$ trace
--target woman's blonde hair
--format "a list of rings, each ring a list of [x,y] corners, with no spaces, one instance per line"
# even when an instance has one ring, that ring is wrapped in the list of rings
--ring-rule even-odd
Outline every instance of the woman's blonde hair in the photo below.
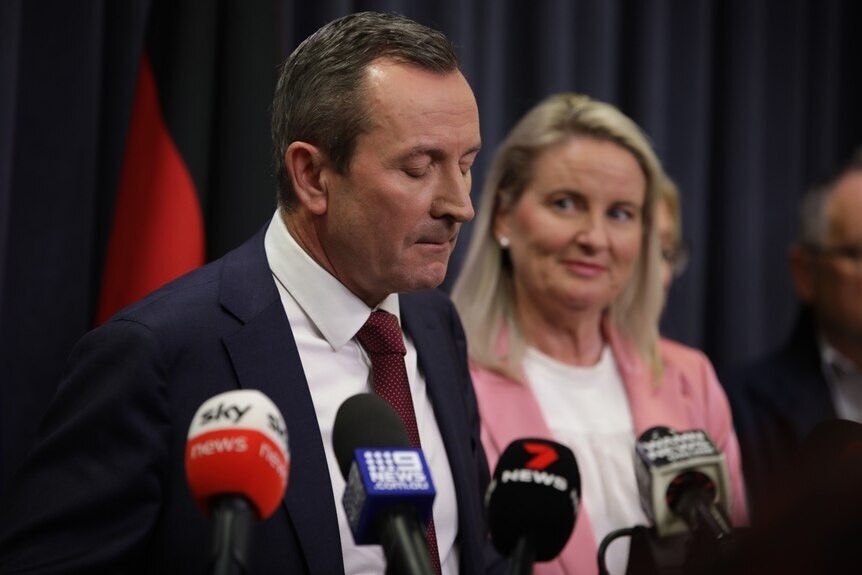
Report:
[[[671,222],[671,241],[675,249],[679,247],[682,241],[682,224],[679,193],[676,183],[670,177],[665,177],[659,187],[659,196],[661,201],[666,205]]]
[[[612,105],[576,93],[562,93],[548,97],[533,108],[517,123],[497,150],[486,177],[469,248],[452,294],[466,331],[473,362],[511,377],[519,378],[521,361],[527,344],[518,323],[511,265],[508,254],[498,245],[493,228],[494,217],[500,203],[513,207],[533,178],[533,167],[538,156],[550,147],[576,137],[585,137],[612,142],[629,151],[638,161],[646,178],[645,200],[642,208],[643,234],[640,253],[629,281],[607,311],[610,320],[635,346],[647,364],[657,373],[662,372],[658,351],[658,323],[662,302],[659,243],[653,220],[661,183],[665,177],[661,165],[645,135],[638,125]],[[509,332],[508,354],[501,358],[497,352],[497,338],[504,324]]]

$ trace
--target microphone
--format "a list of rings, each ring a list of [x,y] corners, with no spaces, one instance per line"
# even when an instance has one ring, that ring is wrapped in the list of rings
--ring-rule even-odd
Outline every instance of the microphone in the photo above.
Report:
[[[212,572],[220,575],[248,573],[248,550],[251,531],[256,520],[268,518],[278,507],[284,496],[289,470],[289,458],[286,427],[283,417],[273,402],[258,390],[246,389],[221,393],[205,401],[194,415],[188,434],[185,457],[186,476],[193,498],[205,514],[213,519],[213,533],[211,555]]]
[[[432,507],[436,493],[421,449],[411,447],[403,422],[386,401],[374,394],[362,393],[349,398],[338,408],[333,429],[333,447],[341,471],[347,482],[342,500],[354,540],[358,545],[381,544],[387,563],[387,573],[418,575],[434,575],[425,538],[425,530],[432,515]]]
[[[510,559],[510,574],[529,574],[536,561],[549,561],[560,553],[568,541],[573,531],[579,507],[580,489],[580,475],[574,455],[569,448],[550,440],[526,438],[513,441],[501,455],[486,493],[485,501],[492,541],[497,550]]]
[[[729,476],[724,456],[702,430],[677,432],[667,427],[658,426],[645,431],[638,440],[635,447],[636,458],[635,466],[642,506],[661,537],[677,534],[708,530],[717,540],[731,533],[731,527],[728,519],[731,497]]]
[[[679,535],[691,534],[690,540],[686,539],[683,563],[687,573],[717,572],[717,568],[731,564],[735,554],[733,532],[730,522],[730,480],[724,456],[702,429],[678,432],[667,427],[652,427],[642,434],[635,446],[635,468],[642,506],[659,538],[670,538],[670,542],[663,545],[646,535],[655,558],[664,555],[660,562],[668,565],[679,562]],[[633,547],[630,562],[640,555]],[[707,565],[712,565],[707,572]]]

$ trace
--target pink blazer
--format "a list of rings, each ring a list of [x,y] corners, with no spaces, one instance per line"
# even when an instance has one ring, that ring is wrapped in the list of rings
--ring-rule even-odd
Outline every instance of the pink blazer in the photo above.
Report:
[[[729,404],[708,358],[699,351],[668,340],[660,340],[660,352],[664,365],[664,377],[660,385],[654,385],[650,369],[644,365],[637,351],[606,323],[605,330],[624,384],[633,418],[636,436],[653,426],[662,425],[678,430],[703,429],[726,456],[731,481],[732,501],[732,520],[735,525],[746,525],[747,511],[739,448],[733,427]],[[529,386],[474,365],[471,370],[482,422],[481,434],[490,467],[494,469],[501,453],[513,440],[525,437],[543,437],[553,439],[536,399]],[[590,502],[585,498],[577,519],[574,533],[561,553],[554,561],[537,564],[533,572],[538,575],[594,575],[598,573],[597,558],[597,543],[587,511]]]

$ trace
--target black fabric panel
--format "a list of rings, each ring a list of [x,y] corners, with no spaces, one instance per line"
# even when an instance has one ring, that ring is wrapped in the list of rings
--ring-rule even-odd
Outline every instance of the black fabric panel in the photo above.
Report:
[[[270,158],[270,107],[275,84],[276,66],[281,60],[278,43],[278,6],[276,2],[260,0],[254,2],[179,0],[154,1],[149,25],[147,46],[159,91],[160,101],[168,128],[189,170],[199,195],[207,234],[207,259],[215,259],[253,234],[275,210],[275,180]]]
[[[12,0],[0,4],[0,80],[0,108],[0,304],[4,302],[7,280],[6,266],[8,247],[10,241],[9,224],[12,195],[11,185],[15,127],[15,117],[21,20],[21,0]],[[11,469],[17,462],[19,451],[15,444],[20,440],[13,425],[0,424],[0,493],[2,493],[8,476],[7,469]],[[3,383],[9,380],[4,377],[0,382],[0,418],[4,421],[14,411],[11,407],[21,394],[21,390],[9,383]],[[11,374],[6,356],[0,354],[0,374]],[[0,342],[5,341],[4,318],[3,307],[0,307]]]
[[[276,2],[260,0],[256,2],[225,2],[222,8],[218,50],[219,70],[216,80],[215,122],[208,202],[205,213],[207,232],[207,253],[209,260],[218,257],[237,246],[253,235],[275,211],[276,185],[271,158],[270,111],[275,86],[276,68],[282,59],[278,42],[278,23]]]
[[[0,309],[0,446],[4,467],[4,482],[31,446],[40,417],[57,384],[71,346],[92,325],[99,272],[107,232],[103,206],[111,202],[119,172],[117,160],[121,155],[136,72],[142,26],[141,3],[78,2],[18,2],[4,7],[2,27],[18,34],[3,35],[3,42],[13,44],[2,69],[3,117],[15,120],[2,126],[0,197],[3,201]]]
[[[146,47],[157,85],[161,107],[170,133],[188,169],[201,198],[202,205],[207,205],[206,191],[208,187],[215,112],[218,38],[219,2],[169,1],[154,1],[149,16]]]

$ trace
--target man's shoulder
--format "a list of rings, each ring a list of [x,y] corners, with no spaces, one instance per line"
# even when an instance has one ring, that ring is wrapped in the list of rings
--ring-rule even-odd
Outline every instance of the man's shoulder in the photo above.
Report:
[[[232,314],[231,301],[239,302],[235,307],[253,305],[247,302],[260,302],[262,296],[266,300],[277,298],[277,291],[266,264],[266,258],[259,235],[223,256],[170,282],[114,315],[108,322],[133,322],[141,324],[158,334],[177,329],[181,331],[194,326],[211,327],[220,317],[230,317],[231,323],[235,324],[237,320]]]
[[[201,314],[204,310],[213,309],[217,303],[223,263],[221,259],[190,272],[152,292],[137,302],[119,311],[108,321],[132,321],[148,325],[157,324],[169,318],[180,320]]]
[[[809,419],[829,416],[831,402],[829,388],[820,367],[816,348],[807,352],[785,347],[722,372],[720,377],[733,410],[738,434],[753,426],[768,428],[775,427],[779,421],[783,425],[806,427]]]
[[[774,351],[739,362],[733,364],[721,370],[722,380],[726,384],[748,385],[763,380],[764,375],[769,376],[775,374],[777,369],[783,371],[783,367],[786,363],[784,356],[779,351]]]
[[[722,382],[730,393],[736,390],[743,392],[747,390],[770,388],[777,382],[785,382],[807,377],[817,373],[816,356],[816,348],[804,352],[796,348],[791,348],[786,345],[769,352],[732,365],[722,370],[720,376]]]

